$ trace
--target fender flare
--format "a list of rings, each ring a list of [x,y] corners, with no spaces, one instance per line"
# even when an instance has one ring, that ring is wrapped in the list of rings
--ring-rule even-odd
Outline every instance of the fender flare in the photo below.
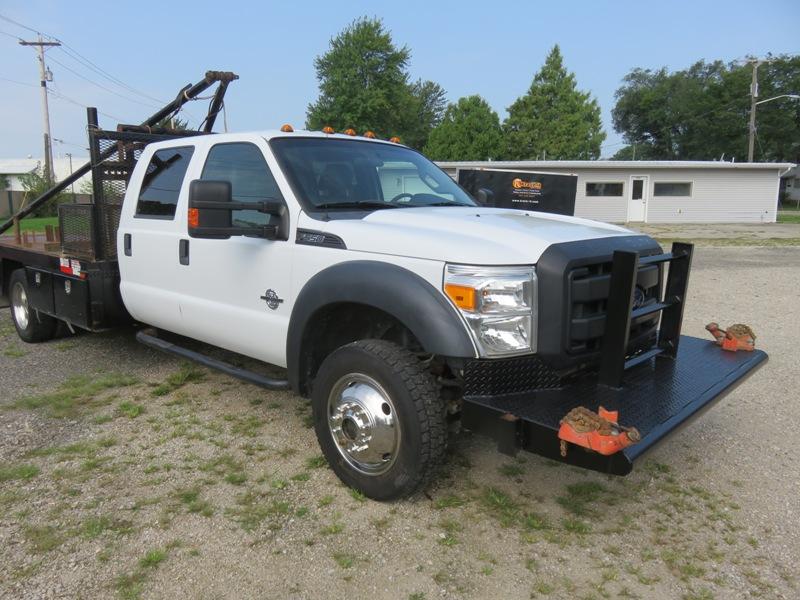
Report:
[[[384,311],[395,318],[410,330],[427,352],[450,357],[476,357],[476,350],[464,324],[454,308],[443,295],[420,276],[404,268],[385,262],[359,260],[339,263],[320,271],[307,282],[299,293],[292,309],[287,338],[287,368],[292,389],[300,393],[302,343],[307,325],[320,310],[333,304],[346,303],[362,304]]]

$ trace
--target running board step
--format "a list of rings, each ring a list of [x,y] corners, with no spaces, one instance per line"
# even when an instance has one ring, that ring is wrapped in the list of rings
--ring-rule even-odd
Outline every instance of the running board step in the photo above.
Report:
[[[153,329],[137,331],[136,337],[137,341],[143,344],[166,353],[173,354],[219,371],[241,380],[269,390],[277,391],[290,390],[289,381],[269,378],[254,372],[234,366],[228,363],[178,345],[158,337]]]

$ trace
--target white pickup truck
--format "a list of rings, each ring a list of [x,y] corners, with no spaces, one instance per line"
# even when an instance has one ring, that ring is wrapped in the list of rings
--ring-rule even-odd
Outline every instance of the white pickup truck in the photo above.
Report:
[[[762,353],[722,353],[713,342],[680,336],[692,246],[679,244],[665,254],[654,240],[618,226],[537,212],[482,207],[432,162],[405,145],[360,136],[285,129],[281,131],[179,137],[154,143],[145,134],[124,138],[138,147],[133,170],[119,177],[128,185],[118,215],[116,243],[83,259],[71,237],[50,262],[0,246],[3,283],[20,336],[29,342],[52,338],[56,321],[95,331],[128,320],[150,327],[139,332],[140,341],[210,365],[270,389],[289,389],[311,398],[317,437],[330,466],[345,483],[378,500],[395,498],[415,491],[441,461],[452,424],[496,436],[502,451],[524,448],[558,460],[611,473],[626,474],[638,456],[743,379],[767,357]],[[562,419],[573,407],[601,410],[616,439],[637,428],[614,453],[562,436]],[[187,349],[172,333],[285,368],[286,380],[270,379]],[[100,184],[117,176],[99,160],[93,166]],[[122,134],[108,131],[105,139],[123,145]],[[70,213],[62,212],[62,229],[70,229]]]

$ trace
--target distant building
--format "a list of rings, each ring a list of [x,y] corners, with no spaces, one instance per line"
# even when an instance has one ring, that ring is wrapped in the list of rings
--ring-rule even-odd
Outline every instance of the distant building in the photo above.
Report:
[[[487,168],[537,172],[572,173],[578,176],[575,216],[615,223],[634,222],[661,223],[715,223],[738,222],[769,223],[776,221],[781,177],[795,165],[788,163],[736,163],[716,161],[510,161],[438,162],[439,166],[456,179],[458,168]],[[795,174],[794,184],[800,192],[800,182]]]
[[[26,194],[21,182],[20,176],[40,168],[43,163],[42,159],[25,158],[27,159],[0,159],[0,219],[4,219],[18,210],[24,200],[30,202],[33,198],[25,198]],[[54,170],[56,179],[60,181],[69,176],[71,172],[70,167],[70,158],[54,158]],[[80,193],[81,186],[84,181],[91,181],[90,175],[86,175],[74,184],[74,191],[78,202],[87,201],[90,197]],[[85,157],[72,157],[72,169],[77,169],[90,160]],[[1,187],[3,178],[7,184],[5,188]],[[70,193],[72,188],[68,188],[65,193]]]
[[[794,166],[785,173],[781,178],[781,197],[784,205],[792,206],[793,205],[800,207],[800,166]]]

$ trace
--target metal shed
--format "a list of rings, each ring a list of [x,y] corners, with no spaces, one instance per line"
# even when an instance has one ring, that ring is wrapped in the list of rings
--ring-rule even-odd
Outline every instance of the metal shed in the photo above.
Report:
[[[599,161],[495,161],[439,162],[439,166],[456,179],[458,168],[486,168],[536,172],[571,173],[578,176],[575,216],[610,222],[685,223],[745,223],[770,223],[776,221],[781,175],[794,166],[790,163],[738,163],[718,161]]]

